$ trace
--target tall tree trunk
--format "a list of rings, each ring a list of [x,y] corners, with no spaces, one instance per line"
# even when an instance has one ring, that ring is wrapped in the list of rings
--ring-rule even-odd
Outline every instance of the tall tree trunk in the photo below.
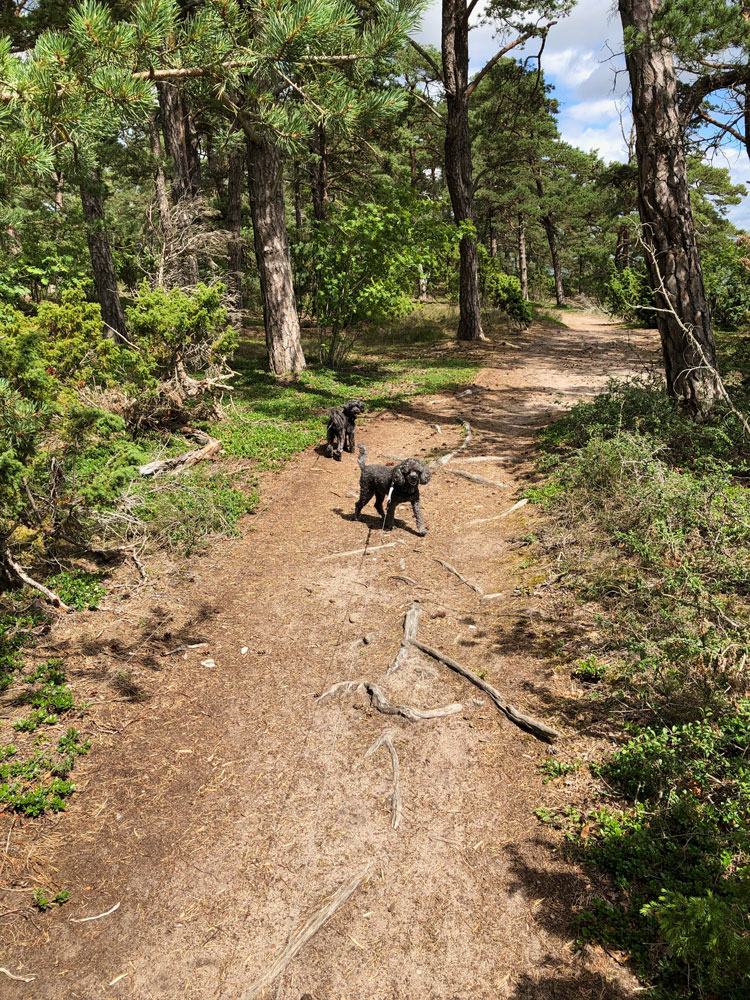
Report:
[[[498,254],[498,245],[496,232],[493,225],[493,213],[490,208],[488,215],[489,238],[490,248],[490,256],[493,258],[497,258]]]
[[[80,191],[83,214],[85,222],[95,288],[101,311],[103,321],[116,342],[127,343],[126,334],[127,329],[124,313],[120,299],[117,276],[106,224],[102,191],[101,173],[97,168],[91,176],[83,179],[80,183]]]
[[[242,213],[242,194],[244,175],[245,157],[240,149],[230,153],[228,163],[228,188],[227,223],[231,236],[228,245],[228,291],[236,311],[241,311],[243,303],[242,288],[243,264],[243,249],[241,235]]]
[[[328,155],[327,138],[324,126],[319,126],[317,134],[317,161],[312,164],[312,175],[311,188],[314,218],[318,221],[326,221],[328,217],[329,201],[328,176]]]
[[[466,0],[442,0],[442,58],[447,107],[445,149],[445,171],[455,222],[474,221],[471,144],[467,95],[469,64],[469,31]],[[459,296],[460,312],[458,338],[464,340],[484,340],[481,322],[478,277],[478,256],[476,238],[467,235],[460,241],[460,289]]]
[[[269,141],[248,138],[248,174],[256,259],[260,278],[269,366],[272,373],[279,374],[302,371],[305,367],[287,238],[282,167],[278,148]]]
[[[526,248],[526,241],[525,218],[522,212],[518,214],[518,239],[519,269],[520,281],[523,298],[527,301],[529,300],[528,275],[528,268]]]
[[[164,287],[164,271],[165,261],[169,251],[169,246],[172,236],[172,223],[167,188],[167,183],[162,161],[162,150],[159,132],[155,114],[149,121],[149,131],[151,152],[154,160],[154,180],[157,204],[160,220],[162,243],[157,274],[157,286]]]
[[[630,227],[624,222],[618,229],[614,263],[617,270],[622,270],[630,266]]]
[[[409,149],[411,178],[410,185],[412,189],[416,189],[418,185],[418,177],[416,155],[415,149],[412,145]]]
[[[659,311],[657,315],[669,393],[681,398],[693,412],[708,412],[722,389],[717,370],[714,339],[697,245],[686,170],[683,129],[679,113],[676,76],[671,52],[653,36],[654,9],[661,5],[653,0],[619,0],[619,10],[626,37],[632,35],[636,41],[626,46],[626,62],[631,84],[639,187],[639,208],[649,277]]]
[[[196,167],[197,153],[193,143],[193,131],[178,87],[170,83],[158,83],[157,87],[166,153],[173,162],[172,189],[173,204],[177,210],[177,229],[187,232],[192,224],[192,213],[187,206],[200,192],[200,177]],[[193,252],[182,252],[180,263],[180,269],[184,283],[195,286],[199,277],[197,258]]]
[[[53,176],[55,183],[55,193],[54,197],[55,211],[58,215],[63,211],[64,203],[64,175],[63,171],[58,169],[53,172]]]
[[[545,215],[541,219],[542,226],[547,237],[550,253],[554,279],[556,300],[558,306],[562,307],[566,305],[566,300],[562,277],[556,231],[553,220],[550,215]]]

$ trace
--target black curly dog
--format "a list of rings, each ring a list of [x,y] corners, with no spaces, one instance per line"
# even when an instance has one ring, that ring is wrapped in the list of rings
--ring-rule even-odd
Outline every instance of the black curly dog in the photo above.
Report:
[[[364,445],[360,445],[358,463],[361,469],[360,480],[360,495],[355,507],[355,517],[359,518],[363,508],[375,495],[375,507],[381,518],[385,518],[384,530],[391,530],[394,525],[395,513],[398,505],[405,502],[411,503],[417,525],[418,534],[424,537],[426,533],[420,501],[419,485],[425,485],[430,481],[431,473],[424,463],[416,459],[406,459],[394,467],[374,464],[366,465],[367,452]],[[383,501],[387,498],[392,487],[393,491],[388,501],[387,512],[383,507]]]
[[[327,440],[326,453],[327,457],[335,457],[337,461],[341,461],[343,450],[354,453],[355,433],[355,422],[357,417],[366,411],[366,404],[360,399],[350,399],[341,407],[334,408],[328,411]]]

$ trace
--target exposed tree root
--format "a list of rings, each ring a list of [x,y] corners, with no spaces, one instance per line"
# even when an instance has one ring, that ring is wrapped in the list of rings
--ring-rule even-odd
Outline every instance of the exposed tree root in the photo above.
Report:
[[[482,518],[473,520],[467,523],[464,527],[470,527],[504,518],[524,506],[528,504],[528,499],[525,498],[520,500],[510,508],[502,514],[487,518]]]
[[[478,484],[495,488],[507,489],[510,488],[510,484],[501,483],[483,478],[474,474],[462,470],[452,469],[445,469],[446,473],[458,477],[463,478]]]
[[[281,954],[268,971],[245,992],[240,994],[240,1000],[252,1000],[259,995],[262,990],[282,974],[288,965],[306,944],[353,894],[360,886],[368,874],[369,867],[346,884],[326,903],[319,908],[309,917],[298,931],[291,936]]]
[[[50,604],[62,611],[68,612],[72,610],[62,600],[56,593],[31,577],[13,558],[7,545],[3,544],[0,548],[0,566],[11,579],[28,586],[42,594]]]
[[[390,542],[376,546],[370,546],[354,550],[330,554],[322,558],[322,560],[347,557],[349,556],[362,554],[366,552],[376,551],[380,549],[394,547],[398,542]]]
[[[433,557],[443,567],[454,575],[463,583],[473,591],[481,596],[484,595],[483,589],[476,584],[470,581],[466,578],[456,569],[452,565],[437,557]]]
[[[421,608],[418,602],[414,602],[411,607],[407,612],[404,619],[404,633],[401,645],[396,657],[387,670],[387,674],[392,673],[400,667],[408,654],[409,648],[411,644],[416,637]]]
[[[393,773],[393,790],[391,798],[391,825],[394,830],[398,829],[402,818],[402,801],[399,777],[399,759],[393,742],[394,730],[387,730],[375,741],[365,754],[366,759],[373,754],[382,746],[386,746],[390,753]]]
[[[465,463],[475,463],[498,462],[511,462],[514,460],[509,456],[485,455],[487,456],[475,456],[461,459],[459,460]]]
[[[327,698],[335,695],[342,691],[348,693],[362,686],[365,682],[362,680],[346,681],[338,682],[321,694],[316,700],[319,702]],[[360,640],[356,640],[358,646]]]
[[[548,742],[558,739],[560,735],[558,731],[520,712],[505,701],[498,691],[471,670],[463,666],[445,654],[416,639],[413,645],[432,658],[442,663],[468,680],[483,691],[507,717],[511,721],[520,728],[530,733],[539,739]]]
[[[459,703],[453,703],[444,707],[430,710],[422,710],[407,706],[395,705],[389,701],[381,689],[375,683],[367,681],[363,686],[370,696],[372,706],[382,714],[399,715],[411,722],[425,721],[433,719],[446,717],[463,711],[463,705]]]
[[[472,436],[472,432],[470,424],[466,421],[462,421],[462,425],[465,431],[465,435],[464,440],[459,447],[452,452],[442,456],[434,461],[434,463],[427,463],[430,464],[435,464],[441,466],[445,465],[453,459],[458,453],[466,448],[470,441]]]
[[[181,433],[196,440],[202,447],[183,453],[182,455],[167,459],[156,460],[138,468],[142,476],[155,476],[165,471],[182,473],[199,462],[210,458],[218,454],[222,447],[221,442],[202,431],[190,428],[181,428]]]

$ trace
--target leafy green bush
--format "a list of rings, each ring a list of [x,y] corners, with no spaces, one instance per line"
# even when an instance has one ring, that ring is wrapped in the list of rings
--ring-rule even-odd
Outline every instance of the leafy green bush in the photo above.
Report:
[[[657,324],[657,314],[654,310],[654,299],[645,269],[626,268],[613,271],[605,287],[604,304],[607,310],[614,315],[622,318],[625,322],[640,327],[656,328]]]
[[[48,584],[61,598],[65,604],[78,610],[93,609],[97,607],[101,599],[106,593],[105,589],[101,584],[103,574],[80,571],[63,571],[48,580]]]
[[[700,254],[707,298],[715,327],[727,330],[737,330],[747,326],[750,316],[750,269],[748,265],[748,237],[744,236],[737,239],[726,237],[714,240],[710,246]]]
[[[528,326],[532,320],[533,313],[531,304],[523,297],[520,281],[516,276],[506,274],[501,269],[498,260],[482,253],[481,279],[483,294],[487,297],[494,307],[500,310],[523,327]]]

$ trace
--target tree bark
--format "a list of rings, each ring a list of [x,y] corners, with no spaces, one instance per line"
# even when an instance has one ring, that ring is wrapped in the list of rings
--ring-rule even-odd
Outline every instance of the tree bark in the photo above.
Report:
[[[173,163],[172,190],[173,203],[177,211],[177,228],[188,228],[193,220],[187,208],[181,212],[181,206],[186,205],[200,194],[200,172],[193,130],[178,87],[170,83],[158,83],[157,88],[166,153]],[[184,253],[180,268],[185,284],[195,285],[199,279],[198,263],[194,253]]]
[[[628,224],[623,224],[618,229],[614,263],[617,270],[623,270],[630,267],[630,230]]]
[[[528,267],[526,249],[526,240],[525,219],[523,213],[519,213],[518,218],[518,235],[519,269],[520,281],[523,298],[527,301],[529,300],[528,277]]]
[[[272,372],[277,375],[302,371],[305,366],[287,237],[282,167],[278,148],[267,140],[247,139],[250,198],[256,259],[260,278],[269,366]]]
[[[172,223],[167,188],[167,183],[162,161],[162,150],[159,132],[155,115],[149,120],[149,131],[151,151],[154,161],[154,180],[157,204],[160,218],[160,225],[162,233],[162,245],[157,275],[157,286],[164,287],[164,267],[169,245],[172,235]]]
[[[101,173],[97,168],[91,176],[80,181],[80,194],[96,293],[100,306],[103,321],[116,342],[127,343],[126,333],[127,329],[125,317],[120,298],[116,271],[106,224],[102,191]]]
[[[245,158],[241,150],[236,150],[229,154],[228,167],[228,194],[227,223],[231,236],[228,245],[228,291],[236,311],[241,311],[243,303],[243,292],[242,283],[244,258],[241,234],[242,214],[242,193],[244,174]]]
[[[619,0],[619,10],[624,32],[635,35],[636,43],[626,46],[626,62],[631,84],[638,168],[639,209],[650,282],[654,291],[669,394],[681,398],[693,413],[708,412],[720,394],[714,339],[696,240],[685,161],[684,134],[677,96],[677,84],[672,54],[655,37],[653,29],[654,10],[661,5],[653,0]]]
[[[445,171],[455,222],[475,221],[473,193],[471,143],[468,106],[469,32],[466,0],[442,0],[442,58],[447,107],[445,149]],[[481,322],[478,276],[478,255],[476,238],[467,235],[460,241],[460,283],[459,300],[460,312],[458,338],[462,340],[484,340]]]
[[[301,190],[299,162],[295,160],[293,170],[293,185],[294,199],[295,225],[298,231],[301,231],[303,224],[302,199]]]

